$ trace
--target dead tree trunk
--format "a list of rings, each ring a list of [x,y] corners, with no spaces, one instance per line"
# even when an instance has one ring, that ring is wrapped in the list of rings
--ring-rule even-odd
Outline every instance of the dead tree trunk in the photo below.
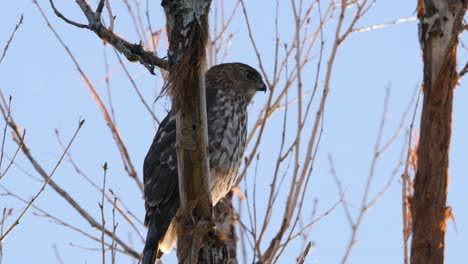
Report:
[[[229,255],[228,264],[238,264],[237,255],[237,242],[238,240],[236,232],[236,226],[237,220],[235,215],[233,206],[232,202],[233,198],[233,192],[231,191],[222,199],[218,202],[214,208],[214,220],[216,224],[216,228],[222,235],[224,239],[224,243]]]
[[[179,263],[226,263],[229,255],[223,242],[215,233],[214,223],[212,219],[212,208],[209,187],[208,143],[205,92],[204,69],[206,54],[205,50],[208,37],[208,16],[211,0],[162,0],[162,6],[164,7],[167,19],[167,30],[169,38],[169,81],[167,86],[172,99],[173,109],[177,111],[177,149],[179,184],[181,207],[176,217],[178,224],[178,241],[177,252]]]
[[[447,208],[446,204],[447,192],[450,141],[451,137],[453,92],[458,80],[458,75],[456,71],[456,61],[458,37],[462,30],[462,23],[467,5],[466,0],[418,0],[418,8],[420,44],[423,52],[424,74],[424,97],[421,121],[419,146],[417,151],[418,157],[418,162],[414,185],[414,194],[411,204],[412,218],[411,264],[444,263],[444,240]]]

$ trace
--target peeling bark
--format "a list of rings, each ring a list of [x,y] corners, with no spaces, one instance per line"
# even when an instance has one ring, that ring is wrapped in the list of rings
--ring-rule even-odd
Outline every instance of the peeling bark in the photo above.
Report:
[[[420,44],[423,52],[424,72],[424,98],[421,118],[420,139],[418,147],[418,165],[414,185],[414,195],[411,202],[412,218],[411,264],[444,263],[444,240],[446,225],[446,213],[448,209],[446,205],[448,182],[449,152],[451,135],[452,117],[453,91],[457,83],[456,61],[458,38],[463,28],[462,23],[467,7],[467,0],[426,0],[418,2],[419,32]]]
[[[221,235],[216,230],[212,217],[212,209],[209,185],[208,145],[204,69],[206,53],[206,44],[208,40],[208,14],[211,0],[163,0],[161,3],[165,11],[167,19],[167,30],[169,38],[169,79],[166,87],[172,100],[173,110],[177,111],[177,155],[178,161],[179,187],[181,206],[176,216],[178,228],[178,241],[177,252],[179,263],[226,263],[229,258],[229,254]]]
[[[216,224],[216,228],[219,232],[223,234],[223,239],[227,249],[229,255],[228,264],[238,264],[237,255],[237,243],[238,239],[236,233],[235,227],[237,222],[232,203],[233,195],[232,191],[227,194],[227,196],[219,201],[214,208],[215,219],[214,220]]]

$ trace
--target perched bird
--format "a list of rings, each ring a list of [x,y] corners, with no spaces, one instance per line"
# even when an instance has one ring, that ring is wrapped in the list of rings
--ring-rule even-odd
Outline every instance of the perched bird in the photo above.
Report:
[[[210,188],[213,206],[226,195],[230,189],[237,176],[237,171],[241,163],[246,140],[247,112],[248,105],[257,91],[266,91],[266,86],[261,76],[254,68],[242,63],[225,63],[210,68],[206,74],[206,91],[210,176]],[[144,193],[146,213],[145,224],[149,228],[143,253],[142,264],[152,264],[165,253],[170,252],[174,246],[177,236],[173,219],[180,204],[178,182],[178,170],[176,150],[176,113],[171,110],[161,123],[151,146],[144,161]]]

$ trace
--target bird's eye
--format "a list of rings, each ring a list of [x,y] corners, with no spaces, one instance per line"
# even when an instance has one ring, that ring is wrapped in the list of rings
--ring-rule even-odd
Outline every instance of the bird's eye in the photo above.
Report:
[[[250,71],[245,71],[244,74],[245,77],[250,80],[256,80],[257,78],[256,74]]]

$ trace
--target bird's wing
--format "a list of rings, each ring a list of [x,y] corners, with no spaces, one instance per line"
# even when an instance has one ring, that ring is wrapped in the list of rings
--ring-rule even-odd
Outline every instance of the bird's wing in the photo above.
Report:
[[[151,220],[151,215],[159,208],[166,208],[169,201],[171,204],[176,196],[178,201],[178,177],[177,158],[175,146],[176,140],[176,116],[170,112],[161,123],[151,146],[146,156],[143,167],[144,173],[144,191],[146,212],[145,225],[148,225]]]
[[[161,123],[151,146],[146,156],[143,167],[144,173],[144,192],[146,213],[145,218],[145,225],[148,226],[148,231],[145,246],[143,253],[142,264],[154,264],[156,257],[161,257],[160,243],[164,238],[171,222],[179,206],[178,176],[177,159],[175,146],[176,142],[176,116],[171,111]]]

